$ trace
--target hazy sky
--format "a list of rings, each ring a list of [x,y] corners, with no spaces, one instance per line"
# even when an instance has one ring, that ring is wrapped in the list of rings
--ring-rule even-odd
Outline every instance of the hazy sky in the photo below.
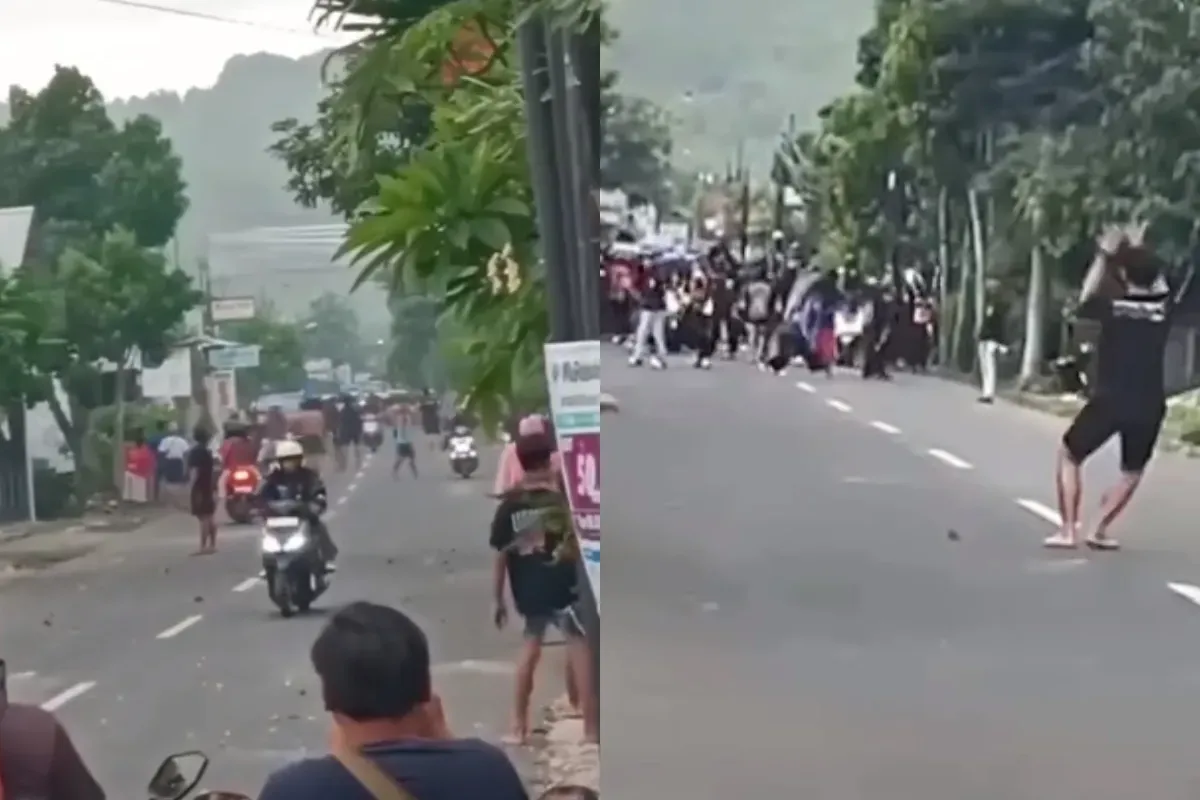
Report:
[[[106,97],[143,95],[158,89],[182,90],[212,85],[229,56],[266,51],[297,57],[346,40],[313,33],[308,17],[310,0],[129,0],[146,4],[232,18],[256,25],[227,24],[139,8],[126,7],[99,0],[0,0],[4,12],[0,20],[0,92],[5,94],[12,83],[39,90],[49,78],[56,64],[76,66],[93,78]]]

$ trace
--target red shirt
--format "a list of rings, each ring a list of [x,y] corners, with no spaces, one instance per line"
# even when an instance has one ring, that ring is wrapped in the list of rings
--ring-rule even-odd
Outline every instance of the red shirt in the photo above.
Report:
[[[149,478],[154,474],[155,460],[154,454],[147,445],[128,445],[126,451],[126,470],[135,475],[142,478]]]
[[[235,467],[253,465],[258,456],[248,438],[237,436],[226,438],[220,449],[220,455],[223,463],[223,467],[227,469]]]

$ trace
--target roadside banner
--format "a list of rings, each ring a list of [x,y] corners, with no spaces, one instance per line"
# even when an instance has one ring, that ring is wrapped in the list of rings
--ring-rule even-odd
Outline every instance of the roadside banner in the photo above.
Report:
[[[561,457],[565,483],[581,554],[598,608],[600,604],[600,466],[601,346],[598,340],[546,344],[545,355],[551,413]]]

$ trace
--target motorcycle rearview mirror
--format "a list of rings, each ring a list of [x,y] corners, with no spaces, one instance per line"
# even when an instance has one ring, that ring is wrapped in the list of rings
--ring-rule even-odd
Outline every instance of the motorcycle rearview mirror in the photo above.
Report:
[[[205,773],[209,762],[208,757],[201,751],[188,751],[172,755],[165,759],[153,776],[148,787],[149,800],[181,800],[197,786]]]

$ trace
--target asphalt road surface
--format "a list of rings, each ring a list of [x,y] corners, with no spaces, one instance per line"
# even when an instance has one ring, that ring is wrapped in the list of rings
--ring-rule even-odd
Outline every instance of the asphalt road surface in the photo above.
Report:
[[[304,755],[327,753],[328,725],[307,653],[328,609],[363,598],[403,608],[423,625],[434,647],[436,686],[445,698],[454,732],[497,741],[505,730],[517,632],[496,633],[490,626],[490,553],[485,545],[492,504],[487,498],[495,452],[482,452],[486,472],[467,482],[450,476],[443,454],[421,450],[422,478],[391,479],[389,458],[382,453],[359,470],[331,478],[332,530],[342,550],[335,582],[310,616],[281,619],[258,579],[258,532],[250,527],[222,532],[219,555],[189,558],[197,540],[190,525],[181,525],[158,542],[123,548],[119,556],[101,555],[8,585],[0,591],[0,646],[10,668],[10,692],[14,699],[55,707],[111,797],[141,797],[154,767],[169,753],[200,748],[214,759],[204,786],[255,794],[270,771]],[[547,694],[562,687],[548,669],[542,682]]]
[[[766,376],[743,364],[717,363],[711,372],[694,371],[678,360],[665,372],[630,369],[614,349],[606,352],[603,386],[621,399],[621,413],[605,420],[604,753],[606,791],[619,798],[795,797],[815,800],[1124,800],[1137,796],[1171,800],[1199,797],[1200,609],[1183,584],[1200,584],[1200,542],[1193,533],[1200,508],[1200,462],[1162,455],[1117,534],[1126,546],[1122,553],[1050,553],[1039,542],[1054,529],[1053,458],[1065,422],[1005,404],[978,406],[971,387],[904,375],[892,384],[866,383],[856,376]],[[1103,483],[1115,476],[1115,455],[1106,449],[1086,471],[1086,507],[1095,509]]]

